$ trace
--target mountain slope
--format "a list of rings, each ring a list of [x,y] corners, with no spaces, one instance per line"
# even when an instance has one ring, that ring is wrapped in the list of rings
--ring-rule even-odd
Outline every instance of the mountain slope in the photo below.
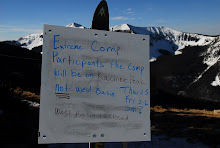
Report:
[[[157,89],[161,90],[178,95],[202,99],[207,99],[215,101],[220,101],[220,84],[219,80],[220,72],[220,36],[210,36],[193,33],[189,33],[177,31],[167,27],[137,27],[127,24],[122,24],[110,28],[110,31],[130,33],[133,34],[139,34],[150,35],[151,80],[151,84],[152,90]],[[34,34],[21,38],[17,41],[10,42],[10,44],[14,44],[31,49],[39,53],[42,49],[42,43],[43,34]],[[83,26],[75,23],[71,23],[65,27],[81,28],[86,29]]]
[[[20,46],[28,49],[31,50],[36,47],[44,45],[43,44],[43,33],[37,33],[35,34],[31,34],[27,36],[19,38],[16,42],[14,42],[15,45],[19,45]],[[65,26],[67,27],[78,28],[82,29],[86,29],[87,28],[79,24],[75,23],[71,23],[71,24]]]
[[[118,25],[111,28],[111,31],[134,33],[135,34],[141,34],[150,35],[150,53],[151,61],[156,61],[151,63],[151,86],[152,90],[156,89],[171,93],[177,95],[181,95],[186,97],[216,101],[220,101],[220,58],[220,36],[210,36],[193,33],[187,33],[178,31],[165,27],[137,27],[126,24]]]
[[[38,33],[34,34],[31,34],[29,35],[18,39],[17,42],[20,43],[21,47],[23,47],[29,49],[29,50],[35,47],[39,46],[43,44],[43,33]]]
[[[180,48],[181,50],[187,46],[202,46],[207,45],[213,42],[216,38],[217,37],[214,37],[202,35],[191,33],[186,33],[178,31],[176,31],[167,27],[137,27],[127,24],[121,24],[123,25],[118,25],[110,28],[111,31],[124,32],[132,33],[137,34],[141,34],[150,35],[151,48],[150,49],[150,55],[151,59],[155,59],[160,56],[164,54],[181,54]],[[43,44],[43,34],[38,33],[40,34],[31,34],[25,37],[21,38],[17,40],[17,45],[20,45],[31,50],[33,48],[39,46]],[[65,26],[68,27],[86,29],[86,27],[76,23],[72,23],[68,25]]]
[[[182,53],[179,51],[187,46],[202,46],[207,45],[213,42],[216,38],[216,37],[201,35],[193,33],[187,33],[174,30],[167,27],[137,27],[127,24],[121,24],[123,25],[118,25],[110,28],[111,31],[124,32],[128,32],[136,34],[139,34],[150,35],[150,55],[151,59],[154,59],[164,54],[168,54],[168,53],[177,55]]]
[[[219,99],[220,93],[219,79],[220,71],[220,59],[219,61],[220,53],[220,47],[216,45],[220,42],[219,41],[210,45],[202,46],[189,46],[183,49],[182,50],[182,54],[177,56],[171,55],[165,55],[158,58],[155,62],[151,62],[151,76],[157,77],[155,82],[156,84],[156,88],[160,90],[174,94],[192,98],[209,100],[216,101],[220,102],[220,97]]]

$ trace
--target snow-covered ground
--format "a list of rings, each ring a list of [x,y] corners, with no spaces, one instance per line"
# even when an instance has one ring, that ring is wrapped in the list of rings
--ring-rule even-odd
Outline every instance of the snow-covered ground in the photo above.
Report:
[[[127,147],[125,148],[207,148],[209,147],[199,142],[195,143],[191,143],[185,138],[174,138],[174,137],[169,139],[165,136],[160,136],[152,135],[152,140],[149,142],[130,142],[126,143]],[[48,145],[48,148],[88,148],[88,145],[90,144],[51,144],[53,145]],[[117,142],[119,143],[105,143],[104,146],[106,148],[121,148],[123,147],[123,143],[121,142]]]

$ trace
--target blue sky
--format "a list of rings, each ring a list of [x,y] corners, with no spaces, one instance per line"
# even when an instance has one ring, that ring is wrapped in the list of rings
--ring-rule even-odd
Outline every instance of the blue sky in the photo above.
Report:
[[[110,20],[110,26],[112,26],[127,23],[136,26],[144,27],[153,26],[165,26],[180,31],[199,33],[211,35],[220,35],[220,0],[107,0],[109,8]],[[27,35],[31,33],[38,33],[43,31],[43,24],[47,24],[63,26],[67,25],[73,22],[78,23],[86,27],[91,27],[91,25],[93,14],[100,0],[32,0],[34,1],[26,0],[0,0],[0,41],[5,40],[13,40]]]

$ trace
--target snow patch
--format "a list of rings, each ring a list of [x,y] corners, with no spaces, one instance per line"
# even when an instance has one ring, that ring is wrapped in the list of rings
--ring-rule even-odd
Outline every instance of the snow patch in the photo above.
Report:
[[[157,60],[155,57],[152,57],[150,60],[150,62],[153,62]]]
[[[218,75],[214,78],[216,79],[210,84],[213,86],[220,86],[220,79]]]
[[[211,66],[218,62],[218,61],[220,58],[220,37],[217,37],[210,46],[207,51],[202,54],[201,56],[205,56],[204,61],[203,59],[203,63],[209,65],[207,66]]]
[[[202,78],[203,74],[209,70],[212,66],[209,66],[196,78],[189,86],[196,82],[200,79]]]
[[[178,50],[176,52],[175,50],[175,55],[181,55],[182,53],[182,51]]]
[[[25,99],[21,101],[23,103],[28,105],[29,107],[38,108],[40,107],[40,104],[36,102],[33,102]]]
[[[30,50],[35,47],[41,46],[43,43],[43,33],[38,33],[34,34],[31,34],[22,38],[20,38],[16,41],[19,42],[22,46],[22,47],[26,48]]]
[[[86,29],[87,28],[79,24],[75,23],[71,23],[71,24],[65,26],[67,27],[78,28],[82,29]]]
[[[121,24],[123,25],[118,25],[111,27],[110,26],[110,31],[129,31],[130,30],[130,26],[129,28],[128,24]]]

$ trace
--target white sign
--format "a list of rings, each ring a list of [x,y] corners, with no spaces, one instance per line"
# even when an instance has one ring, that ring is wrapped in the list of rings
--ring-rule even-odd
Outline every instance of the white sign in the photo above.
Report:
[[[77,29],[58,26],[44,25],[44,38],[42,64],[41,97],[40,104],[39,143],[74,143],[97,142],[150,141],[151,137],[150,130],[150,97],[149,46],[149,36],[96,30],[82,29]]]

